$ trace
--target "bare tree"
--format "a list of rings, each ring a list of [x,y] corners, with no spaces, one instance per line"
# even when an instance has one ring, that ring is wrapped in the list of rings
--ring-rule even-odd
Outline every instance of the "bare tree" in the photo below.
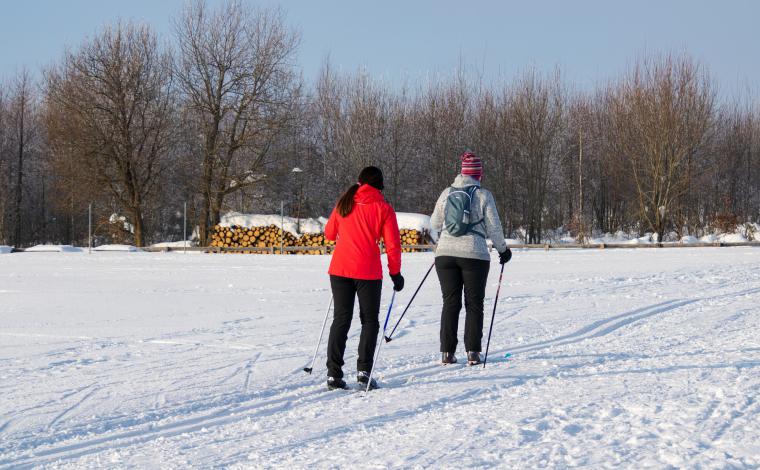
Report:
[[[149,27],[121,23],[106,28],[96,37],[65,57],[63,62],[47,73],[47,97],[49,112],[58,118],[49,135],[53,142],[51,147],[67,151],[67,158],[81,159],[80,163],[128,214],[133,229],[135,245],[142,246],[145,242],[144,209],[147,199],[159,181],[171,135],[171,67],[169,55],[160,48],[155,34]]]
[[[16,142],[16,169],[14,219],[14,233],[13,242],[16,246],[20,246],[22,242],[22,215],[24,165],[29,149],[30,142],[33,138],[31,134],[35,131],[34,118],[34,108],[32,84],[28,70],[23,70],[16,78],[14,86],[10,110]]]
[[[32,221],[27,215],[32,202],[28,197],[28,186],[33,183],[28,177],[32,171],[38,148],[38,98],[30,73],[24,68],[7,84],[7,91],[0,89],[0,240],[4,240],[17,246],[22,246],[31,236],[29,228]]]
[[[643,56],[630,72],[587,93],[568,94],[572,87],[556,73],[543,74],[534,70],[488,85],[462,66],[449,77],[439,76],[415,87],[394,87],[363,70],[340,74],[327,62],[315,83],[305,89],[294,60],[299,36],[287,27],[280,10],[251,8],[236,0],[220,3],[192,0],[175,21],[176,55],[172,58],[148,27],[121,24],[107,29],[63,57],[46,75],[44,101],[26,72],[0,86],[0,241],[22,245],[37,240],[84,241],[87,202],[93,202],[99,214],[123,213],[134,228],[134,243],[143,245],[149,238],[176,239],[182,234],[179,209],[187,200],[190,217],[197,219],[201,244],[207,243],[208,230],[226,210],[260,212],[277,210],[282,200],[291,214],[326,215],[343,189],[364,165],[379,165],[386,174],[386,196],[400,211],[429,212],[438,193],[458,173],[458,156],[467,148],[484,157],[484,183],[495,195],[508,234],[536,243],[552,237],[555,229],[570,229],[580,240],[595,232],[654,232],[661,241],[670,231],[698,235],[723,221],[760,221],[760,114],[755,96],[719,104],[704,68],[685,55]]]
[[[5,243],[7,239],[6,228],[6,211],[8,195],[9,182],[8,178],[10,174],[7,161],[7,117],[5,89],[4,84],[0,82],[0,243]]]
[[[414,137],[415,125],[415,116],[406,89],[402,89],[400,95],[388,97],[387,110],[387,131],[385,132],[386,140],[383,150],[387,169],[390,200],[397,210],[412,210],[411,205],[413,198],[415,175],[409,175],[410,171],[415,168],[421,158],[419,146]]]
[[[682,198],[688,191],[692,176],[693,160],[705,146],[713,125],[715,95],[708,78],[700,66],[687,56],[675,56],[669,55],[662,58],[646,58],[637,63],[625,81],[621,84],[614,101],[614,137],[620,152],[628,159],[637,191],[637,197],[641,220],[662,241]]]
[[[210,10],[203,0],[197,0],[186,8],[176,23],[179,52],[175,67],[186,110],[193,116],[197,130],[201,172],[197,189],[201,197],[199,216],[199,233],[201,245],[207,243],[209,227],[218,222],[227,196],[246,187],[259,184],[265,175],[261,171],[272,157],[270,150],[276,139],[284,133],[294,117],[300,94],[300,83],[292,63],[298,42],[298,35],[286,29],[281,11],[260,9],[250,11],[238,2],[225,2],[215,10]]]
[[[546,80],[534,71],[529,71],[517,80],[509,98],[508,110],[512,137],[511,143],[517,162],[523,200],[523,221],[526,231],[526,237],[529,243],[537,243],[541,241],[543,229],[543,215],[545,208],[550,172],[559,159],[565,115],[565,98],[558,72]]]

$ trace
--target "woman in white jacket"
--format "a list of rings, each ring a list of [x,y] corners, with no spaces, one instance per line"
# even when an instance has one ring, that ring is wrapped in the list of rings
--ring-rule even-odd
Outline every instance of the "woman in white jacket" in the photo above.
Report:
[[[456,363],[457,334],[459,317],[462,306],[462,293],[464,289],[466,315],[464,340],[467,353],[468,365],[481,364],[481,344],[483,332],[484,298],[491,258],[486,240],[490,239],[498,252],[501,265],[508,262],[512,254],[507,246],[493,196],[488,190],[481,188],[482,166],[481,159],[469,151],[461,155],[461,174],[456,177],[451,187],[445,189],[438,198],[431,220],[432,228],[440,233],[435,255],[435,264],[441,287],[443,300],[440,334],[440,348],[443,364]]]

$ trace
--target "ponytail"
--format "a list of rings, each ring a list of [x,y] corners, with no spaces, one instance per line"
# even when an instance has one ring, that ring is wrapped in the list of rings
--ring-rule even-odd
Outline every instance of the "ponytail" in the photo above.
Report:
[[[384,189],[383,176],[382,171],[378,168],[373,166],[369,166],[362,169],[358,177],[358,182],[347,189],[337,203],[337,209],[340,216],[347,217],[352,211],[354,207],[354,197],[361,185],[366,184],[371,186],[381,191]]]
[[[348,188],[343,194],[340,198],[337,204],[337,208],[339,215],[343,217],[347,217],[352,211],[355,204],[354,197],[361,184],[357,183]]]

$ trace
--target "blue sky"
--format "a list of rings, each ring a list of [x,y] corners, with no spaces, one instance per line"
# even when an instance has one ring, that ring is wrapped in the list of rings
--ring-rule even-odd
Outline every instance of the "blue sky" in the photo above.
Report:
[[[313,80],[328,53],[334,65],[350,72],[364,66],[371,74],[397,84],[405,81],[411,85],[432,75],[450,75],[462,59],[467,71],[490,81],[508,78],[529,66],[548,71],[559,65],[565,76],[583,89],[618,75],[639,55],[645,52],[687,51],[707,65],[725,93],[760,83],[760,63],[758,59],[760,2],[745,0],[719,2],[698,0],[589,1],[481,1],[419,0],[395,1],[264,0],[247,2],[253,5],[279,5],[285,10],[288,23],[303,35],[298,61],[307,80]],[[0,19],[0,77],[8,77],[24,65],[34,71],[58,58],[66,47],[75,47],[105,24],[120,18],[130,18],[148,22],[170,41],[171,19],[183,6],[184,0],[134,0],[126,1],[84,0],[19,0],[3,2]]]

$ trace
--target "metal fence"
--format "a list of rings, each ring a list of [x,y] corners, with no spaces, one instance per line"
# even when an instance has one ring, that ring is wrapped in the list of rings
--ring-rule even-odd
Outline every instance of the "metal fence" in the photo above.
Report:
[[[512,249],[539,249],[543,250],[582,249],[648,249],[726,247],[760,247],[760,242],[754,241],[752,242],[720,242],[687,244],[675,243],[625,244],[616,243],[582,244],[528,244],[508,245]],[[145,247],[140,250],[147,252],[185,252],[224,253],[279,254],[281,247]],[[333,252],[335,246],[286,246],[281,250],[285,253],[304,254],[301,252],[316,252],[316,254],[329,254]],[[402,245],[401,249],[423,252],[434,251],[436,245]],[[24,252],[24,249],[13,249],[14,253]]]
[[[512,249],[537,249],[546,250],[569,249],[606,249],[681,248],[726,247],[760,247],[760,242],[714,242],[710,243],[695,243],[691,244],[671,243],[629,244],[612,243],[588,244],[528,244],[508,245]],[[251,252],[269,254],[274,254],[280,251],[279,247],[254,248],[250,247],[241,248],[205,247],[192,247],[187,249],[180,247],[170,247],[168,248],[144,248],[145,251],[155,252],[188,251],[212,253],[233,252]],[[321,254],[331,254],[335,246],[291,246],[283,248],[284,252],[296,252],[315,251]],[[435,250],[435,245],[401,245],[402,249],[407,249],[426,252]]]

